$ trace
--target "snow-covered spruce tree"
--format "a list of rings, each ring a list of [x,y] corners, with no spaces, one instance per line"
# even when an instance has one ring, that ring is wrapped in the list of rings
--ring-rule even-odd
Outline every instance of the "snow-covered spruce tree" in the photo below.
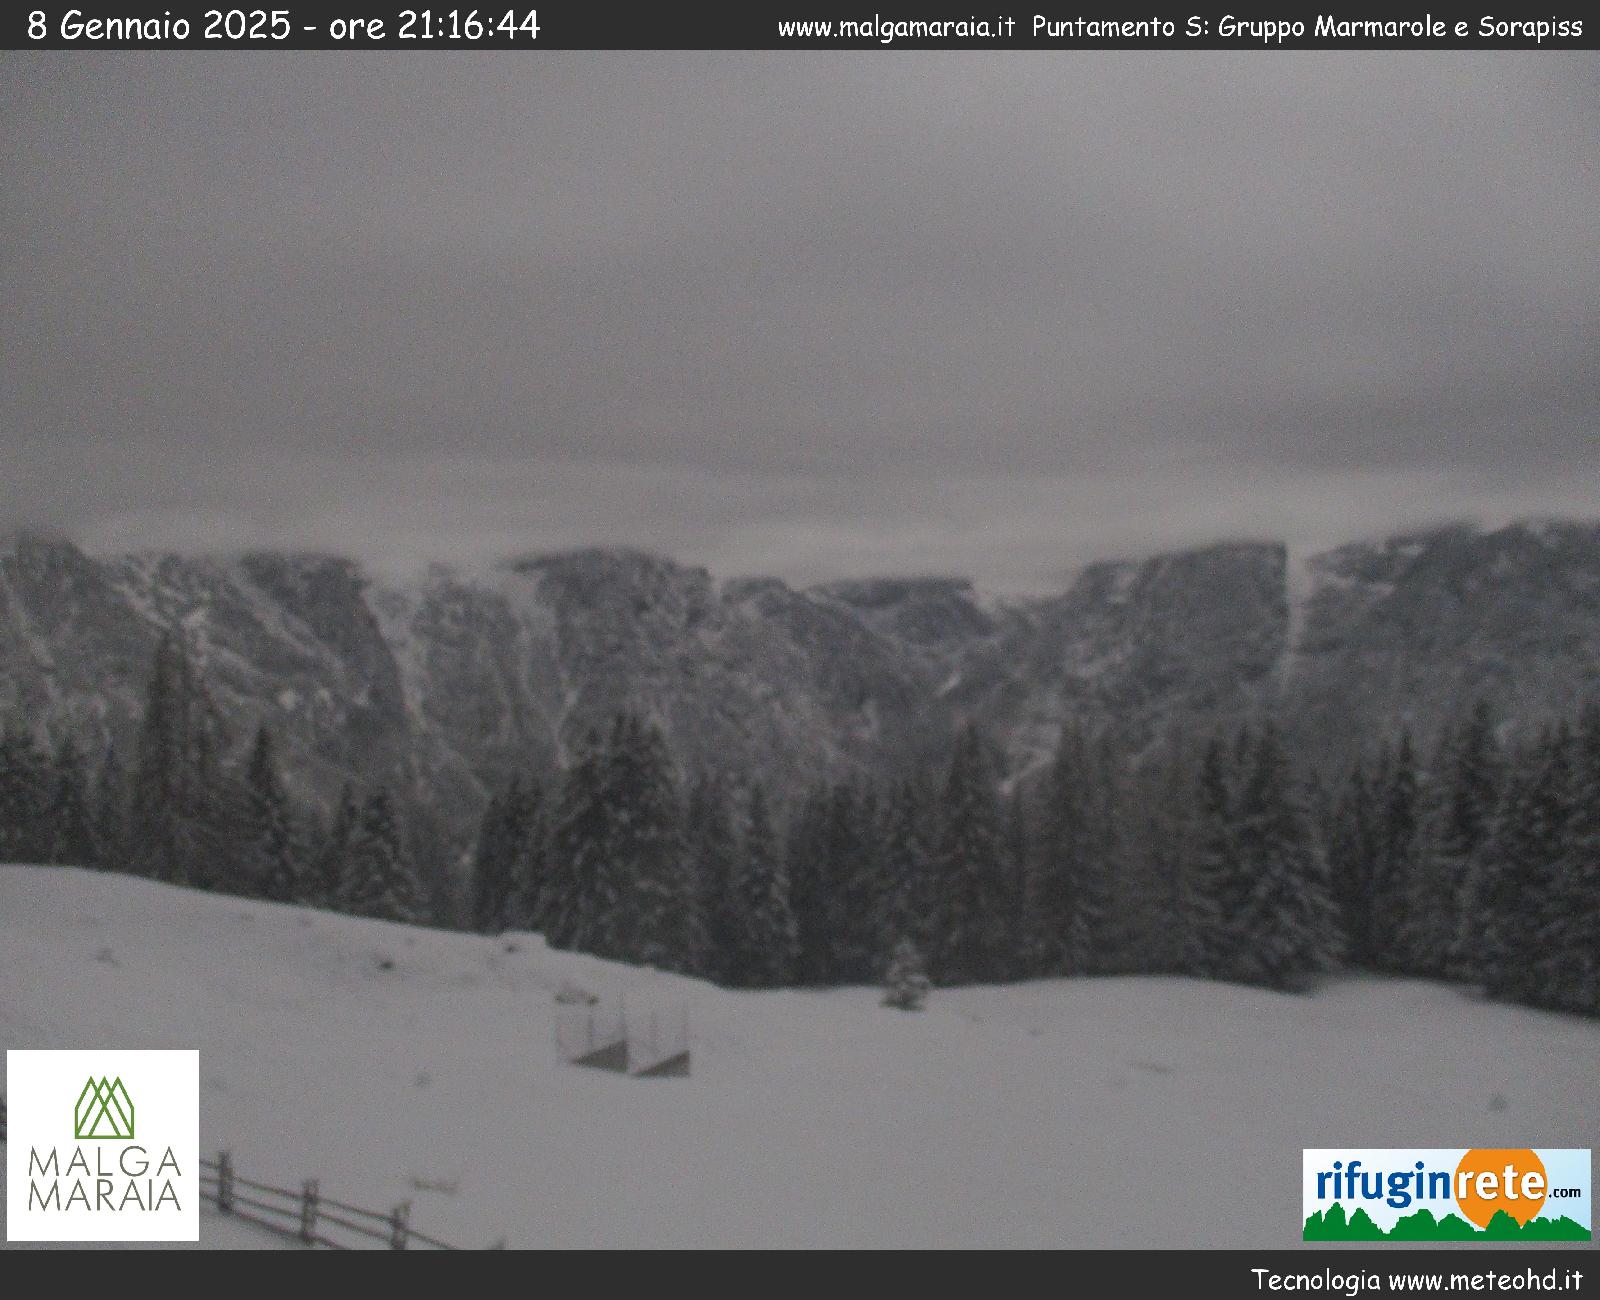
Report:
[[[1040,795],[1036,841],[1029,858],[1025,892],[1023,933],[1032,974],[1051,976],[1082,974],[1091,967],[1093,930],[1100,921],[1092,880],[1097,850],[1088,744],[1082,731],[1074,723],[1064,726]]]
[[[943,792],[934,868],[936,882],[932,964],[933,977],[943,985],[997,979],[1003,973],[1010,938],[1005,923],[1001,809],[988,749],[976,728],[968,725],[956,739]]]
[[[1423,913],[1423,899],[1417,899],[1417,912],[1429,916],[1424,941],[1432,952],[1431,970],[1456,977],[1468,974],[1470,949],[1475,923],[1475,894],[1479,866],[1492,830],[1500,794],[1502,757],[1488,702],[1479,699],[1466,719],[1454,731],[1439,770],[1440,793],[1437,803],[1437,821],[1429,838],[1430,872],[1439,905],[1432,913]]]
[[[1465,718],[1446,729],[1422,789],[1419,818],[1420,834],[1414,872],[1404,892],[1404,907],[1398,935],[1404,969],[1433,976],[1461,973],[1465,962],[1460,956],[1471,928],[1469,894],[1475,886],[1474,867],[1488,837],[1499,793],[1500,755],[1488,704],[1480,700]]]
[[[51,770],[51,798],[46,825],[51,837],[50,861],[59,864],[83,866],[92,864],[96,857],[87,777],[80,752],[70,739],[65,739],[57,747]]]
[[[499,932],[511,868],[511,851],[507,839],[506,794],[492,793],[482,815],[472,861],[470,889],[471,924],[479,932],[491,934]]]
[[[797,928],[796,978],[803,984],[818,985],[835,981],[833,938],[829,931],[828,863],[831,790],[825,785],[817,785],[800,802],[789,823],[785,852],[791,895],[791,905]]]
[[[1474,877],[1472,937],[1463,976],[1480,981],[1492,996],[1514,998],[1521,976],[1522,946],[1527,936],[1531,889],[1541,873],[1538,864],[1540,849],[1535,832],[1537,784],[1541,774],[1537,748],[1525,743],[1516,747],[1509,757],[1499,803],[1487,844]]]
[[[95,849],[95,865],[105,870],[122,871],[127,869],[127,838],[128,788],[127,777],[114,742],[108,744],[94,784],[93,837]]]
[[[1019,782],[1002,802],[1002,870],[1003,925],[1006,936],[1002,951],[999,977],[1011,979],[1025,978],[1031,974],[1031,963],[1024,940],[1026,933],[1026,901],[1034,837],[1030,801]],[[880,858],[885,852],[880,844]]]
[[[420,888],[404,852],[394,810],[388,792],[379,790],[368,797],[350,841],[338,897],[339,906],[353,915],[418,924],[423,920]]]
[[[196,765],[190,812],[184,824],[188,839],[189,866],[183,879],[199,887],[250,896],[258,892],[258,882],[253,873],[247,836],[251,821],[252,795],[244,774],[230,769],[222,761],[222,736],[213,726],[203,725],[196,739]]]
[[[680,972],[697,973],[704,967],[706,940],[699,893],[684,842],[683,813],[672,760],[659,728],[633,714],[618,716],[608,745],[604,786],[612,813],[608,843],[610,857],[620,878],[619,909],[600,919],[596,928],[597,946],[589,951]]]
[[[540,927],[540,905],[544,897],[548,871],[550,809],[545,788],[541,783],[530,780],[524,788],[523,796],[526,812],[520,820],[522,827],[519,846],[513,862],[505,923],[506,928],[537,931]]]
[[[211,886],[226,882],[227,854],[237,848],[229,819],[239,812],[238,792],[223,780],[220,763],[223,741],[215,714],[180,636],[168,631],[157,645],[148,684],[132,783],[129,833],[132,865],[139,873],[170,881]]]
[[[890,952],[901,938],[910,938],[925,951],[933,909],[930,828],[933,822],[933,799],[924,781],[912,778],[898,782],[884,802],[881,842],[882,879],[878,901],[879,951]]]
[[[698,906],[705,928],[705,950],[701,973],[718,982],[734,982],[739,961],[742,921],[740,901],[736,883],[736,842],[726,786],[717,774],[702,774],[691,784],[685,807],[685,850],[698,897]]]
[[[882,969],[877,921],[880,908],[881,859],[877,837],[881,830],[876,793],[865,781],[847,780],[836,783],[829,792],[824,829],[822,876],[824,883],[824,913],[830,949],[830,979],[835,982],[860,983],[873,980]]]
[[[620,891],[608,844],[612,812],[603,783],[606,756],[604,740],[592,729],[580,740],[570,764],[562,774],[551,818],[548,871],[538,907],[538,927],[552,946],[593,952],[601,918],[619,907]]]
[[[498,933],[510,925],[526,923],[515,919],[517,894],[528,895],[528,886],[519,879],[528,860],[540,802],[537,787],[525,783],[521,777],[514,776],[504,792],[491,797],[483,816],[472,865],[470,906],[472,927],[484,933]]]
[[[1115,734],[1109,732],[1092,741],[1089,752],[1093,799],[1091,803],[1092,851],[1088,876],[1090,957],[1089,968],[1092,972],[1144,970],[1145,953],[1140,946],[1137,928],[1127,923],[1137,909],[1129,907],[1125,889],[1133,883],[1130,862],[1136,846],[1131,829],[1142,811],[1129,800],[1127,754]]]
[[[1229,750],[1214,736],[1202,752],[1196,784],[1194,846],[1191,862],[1192,889],[1198,905],[1191,922],[1198,974],[1214,978],[1229,978],[1238,953],[1238,924],[1244,908],[1246,888],[1236,831]]]
[[[189,700],[190,672],[181,643],[171,632],[164,634],[155,651],[139,736],[131,806],[131,844],[135,869],[141,874],[169,880],[183,879],[187,871],[187,842],[183,822],[192,798],[192,705]]]
[[[1565,953],[1549,945],[1566,931],[1566,870],[1571,864],[1571,846],[1578,788],[1579,755],[1571,728],[1564,722],[1544,740],[1538,778],[1531,802],[1531,869],[1526,904],[1515,921],[1515,949],[1522,959],[1519,970],[1511,975],[1509,993],[1520,1001],[1547,1008],[1563,1004],[1559,992],[1565,982]]]
[[[245,864],[242,875],[248,889],[266,899],[283,902],[299,900],[303,887],[303,860],[290,800],[279,772],[272,733],[264,726],[258,728],[246,770],[247,814],[241,837]]]
[[[1181,735],[1171,734],[1145,755],[1139,766],[1127,773],[1124,807],[1131,815],[1126,817],[1119,874],[1120,892],[1116,908],[1122,917],[1112,946],[1122,968],[1139,972],[1196,974],[1205,970],[1201,936],[1215,925],[1213,899],[1199,887],[1193,861],[1197,817],[1194,798],[1193,760]]]
[[[360,819],[360,808],[353,785],[346,781],[341,789],[331,822],[312,855],[311,868],[302,890],[305,901],[323,905],[337,905],[349,863],[349,853]]]
[[[1327,842],[1330,884],[1339,914],[1346,958],[1350,966],[1369,967],[1375,965],[1372,947],[1372,896],[1374,865],[1380,848],[1374,788],[1363,762],[1356,761],[1335,800],[1329,819]]]
[[[1566,1010],[1600,1015],[1600,705],[1590,704],[1581,717],[1573,750],[1570,809],[1566,824],[1565,845],[1551,884],[1549,905],[1542,909],[1542,919],[1536,941],[1541,958],[1544,992],[1550,1004]]]
[[[44,863],[50,860],[53,840],[49,817],[53,793],[51,764],[30,732],[9,721],[0,735],[0,862]]]
[[[751,987],[779,987],[794,982],[798,955],[797,929],[790,902],[786,863],[777,846],[763,787],[756,783],[749,791],[736,882],[740,929],[729,977],[732,984]]]
[[[895,946],[887,968],[882,1002],[884,1006],[906,1011],[919,1011],[923,1009],[930,989],[930,983],[923,958],[915,943],[909,938],[902,938]]]
[[[1337,954],[1337,915],[1327,884],[1325,863],[1313,837],[1276,728],[1268,724],[1258,737],[1252,769],[1239,798],[1238,840],[1246,887],[1242,910],[1237,918],[1240,951],[1233,969],[1237,978],[1279,989],[1291,988],[1307,975],[1329,968]]]
[[[1381,793],[1378,850],[1370,891],[1371,946],[1374,962],[1381,969],[1406,971],[1406,954],[1400,939],[1421,856],[1421,792],[1416,757],[1409,731],[1404,731],[1387,769],[1387,780]]]

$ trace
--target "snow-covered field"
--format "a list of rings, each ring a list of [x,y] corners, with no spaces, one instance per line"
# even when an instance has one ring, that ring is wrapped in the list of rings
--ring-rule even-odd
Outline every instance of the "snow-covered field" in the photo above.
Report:
[[[68,869],[0,867],[0,1047],[198,1047],[202,1068],[202,1149],[231,1148],[246,1174],[291,1185],[317,1175],[326,1194],[377,1208],[410,1197],[415,1226],[459,1243],[546,1246],[729,1246],[1294,1245],[1299,1237],[1302,1146],[1592,1146],[1600,1135],[1600,1023],[1491,1004],[1460,990],[1423,983],[1350,979],[1301,998],[1178,979],[1092,979],[937,992],[922,1015],[883,1010],[873,989],[743,994],[546,949],[536,936],[488,938],[392,926]],[[568,979],[639,1008],[692,1004],[693,1078],[634,1079],[562,1064],[553,1039],[553,993]],[[205,1218],[201,1244],[257,1245],[250,1230]],[[457,1190],[416,1190],[413,1178]]]

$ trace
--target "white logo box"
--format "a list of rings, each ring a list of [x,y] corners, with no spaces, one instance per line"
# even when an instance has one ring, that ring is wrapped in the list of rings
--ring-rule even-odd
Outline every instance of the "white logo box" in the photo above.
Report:
[[[123,1242],[128,1241],[198,1241],[200,1200],[198,1051],[192,1050],[7,1050],[6,1235],[9,1241]],[[75,1136],[75,1110],[87,1082],[120,1079],[133,1106],[133,1138]],[[110,1132],[116,1125],[108,1118],[89,1128]]]

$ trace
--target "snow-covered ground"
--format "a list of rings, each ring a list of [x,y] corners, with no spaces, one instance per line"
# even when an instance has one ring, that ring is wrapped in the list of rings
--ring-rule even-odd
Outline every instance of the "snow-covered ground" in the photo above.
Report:
[[[1091,979],[936,992],[922,1015],[881,1009],[875,989],[742,994],[547,949],[536,936],[489,938],[393,926],[68,869],[0,867],[0,1047],[198,1047],[202,1068],[202,1149],[230,1148],[246,1174],[291,1185],[316,1175],[326,1194],[377,1208],[410,1197],[416,1227],[464,1244],[549,1246],[1294,1245],[1300,1233],[1300,1149],[1305,1146],[1594,1146],[1600,1133],[1600,1023],[1487,1003],[1457,989],[1411,981],[1342,980],[1304,998],[1176,979]],[[692,1004],[695,1054],[691,1079],[634,1079],[562,1064],[553,1039],[553,994],[566,980],[645,1008]],[[251,1231],[206,1217],[201,1244],[257,1245]],[[416,1190],[414,1179],[456,1191]]]

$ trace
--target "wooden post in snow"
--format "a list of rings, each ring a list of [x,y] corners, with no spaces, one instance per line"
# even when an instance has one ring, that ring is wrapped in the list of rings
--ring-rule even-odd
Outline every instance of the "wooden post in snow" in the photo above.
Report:
[[[396,1250],[405,1250],[407,1243],[409,1214],[412,1202],[404,1201],[397,1205],[392,1212],[390,1220],[390,1248]]]
[[[221,1213],[231,1213],[234,1207],[234,1171],[231,1153],[223,1149],[218,1156],[218,1173],[217,1200],[218,1208]]]
[[[304,1181],[301,1205],[299,1235],[301,1240],[309,1245],[315,1242],[319,1193],[319,1185],[317,1179],[309,1179]]]

